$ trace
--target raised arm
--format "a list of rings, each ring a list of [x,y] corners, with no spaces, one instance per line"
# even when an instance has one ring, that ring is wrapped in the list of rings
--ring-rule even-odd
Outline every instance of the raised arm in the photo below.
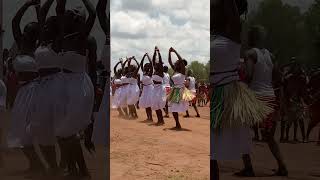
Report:
[[[136,62],[137,66],[137,68],[135,72],[134,71],[134,75],[137,75],[139,71],[140,67],[140,65],[134,56],[131,58]]]
[[[56,12],[58,19],[59,29],[59,33],[57,43],[57,50],[60,51],[61,49],[61,45],[63,40],[64,34],[64,17],[66,2],[66,0],[57,0],[56,11]]]
[[[146,53],[146,55],[150,64],[151,68],[150,69],[150,73],[152,76],[153,72],[153,66],[152,61],[148,53]]]
[[[158,47],[156,47],[156,50],[159,57],[159,63],[162,64],[163,64],[163,63],[160,51]]]
[[[144,72],[144,60],[147,56],[147,53],[145,53],[140,63],[141,70]]]
[[[99,0],[99,1],[96,7],[96,10],[99,22],[102,29],[106,36],[107,37],[111,36],[110,35],[110,22],[109,24],[110,16],[110,10],[108,9],[108,13],[106,12],[109,7],[107,7],[108,1],[109,0]]]
[[[84,27],[82,33],[87,37],[88,37],[92,29],[95,22],[96,14],[95,8],[94,7],[92,3],[88,0],[82,0],[82,1],[84,4],[89,13],[89,16],[87,20],[86,21],[85,29]]]
[[[12,30],[14,38],[20,50],[21,46],[21,43],[23,35],[20,26],[21,20],[26,11],[30,6],[39,4],[41,2],[38,0],[27,0],[24,5],[20,8],[14,17],[12,21]]]
[[[119,64],[123,65],[122,64],[120,60],[114,67],[114,73],[117,73],[117,68]]]
[[[173,52],[173,48],[172,47],[169,49],[168,60],[168,61],[170,65],[173,70],[175,69],[174,65],[172,61],[171,53]]]
[[[54,1],[55,0],[47,0],[42,6],[40,9],[39,14],[39,18],[38,18],[41,28],[44,25],[47,17],[47,15]]]

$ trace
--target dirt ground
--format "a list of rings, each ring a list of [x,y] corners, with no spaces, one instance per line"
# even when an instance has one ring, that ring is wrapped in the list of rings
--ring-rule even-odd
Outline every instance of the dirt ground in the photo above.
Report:
[[[149,179],[190,180],[209,180],[209,107],[200,108],[201,118],[194,118],[195,112],[190,108],[191,118],[184,118],[180,115],[182,127],[186,129],[182,131],[169,130],[175,125],[172,116],[165,119],[166,125],[158,127],[140,122],[146,119],[145,110],[139,110],[140,119],[136,120],[125,120],[117,117],[118,113],[115,111],[111,111],[111,147],[110,151],[111,170],[110,179],[115,180],[139,180]],[[289,178],[269,177],[273,173],[272,169],[276,168],[276,163],[267,147],[263,142],[255,143],[253,155],[252,156],[254,168],[258,177],[254,178],[240,178],[232,176],[233,173],[239,171],[242,167],[242,161],[225,162],[221,162],[221,180],[234,180],[241,179],[245,180],[249,179],[256,180],[281,180],[285,179],[294,180],[315,180],[320,178],[320,146],[317,146],[315,142],[305,144],[301,143],[296,144],[290,143],[280,145],[283,154],[289,170]],[[25,179],[49,180],[54,179],[69,180],[71,178],[63,178],[41,177],[33,178],[27,177],[21,172],[27,168],[27,161],[19,150],[7,150],[2,145],[1,152],[3,155],[3,167],[0,167],[0,180],[27,180]],[[85,155],[93,180],[103,180],[107,177],[105,164],[106,160],[106,150],[101,147],[97,147],[97,152],[94,156],[86,152]],[[316,140],[320,126],[312,132],[311,140]],[[4,130],[8,121],[1,121]],[[154,114],[154,122],[156,118]]]
[[[5,142],[4,138],[6,133],[7,132],[3,131],[2,134],[2,140],[0,148],[0,152],[3,158],[1,163],[0,161],[0,180],[59,180],[81,180],[76,177],[71,178],[69,177],[59,177],[37,176],[28,176],[22,172],[28,168],[28,164],[26,159],[20,150],[9,149],[5,148]],[[103,180],[110,175],[106,174],[107,167],[105,162],[107,161],[106,153],[106,149],[103,147],[96,147],[96,153],[91,155],[88,151],[84,150],[85,157],[89,171],[90,171],[92,180]],[[8,124],[9,113],[5,119],[6,120],[0,119],[1,126],[0,127],[5,130]],[[58,157],[59,160],[59,151],[57,147]],[[36,147],[37,151],[39,149]],[[86,177],[82,179],[87,179]]]
[[[189,130],[183,131],[167,130],[175,125],[172,117],[165,119],[166,124],[162,128],[139,122],[147,119],[144,110],[139,110],[139,120],[126,120],[118,118],[118,114],[115,110],[111,112],[111,179],[127,179],[131,180],[140,179],[198,180],[209,179],[209,107],[200,108],[201,118],[195,118],[193,109],[190,110],[191,118],[184,118],[180,116],[182,126]],[[289,178],[276,177],[272,177],[273,172],[272,170],[277,168],[276,163],[267,146],[265,143],[255,142],[252,157],[254,167],[257,178],[242,178],[232,176],[243,167],[241,161],[221,162],[221,180],[235,180],[240,179],[265,180],[280,180],[284,179],[305,180],[315,180],[320,178],[320,148],[314,141],[306,144],[301,143],[295,144],[291,143],[283,144],[279,144],[281,149],[289,170]],[[320,126],[311,135],[310,140],[316,141],[318,131]],[[279,139],[279,133],[278,131],[275,138]],[[156,121],[156,116],[153,120]]]
[[[118,113],[111,110],[111,179],[126,179],[130,180],[141,179],[170,179],[174,180],[185,179],[202,180],[209,179],[209,107],[200,108],[201,118],[194,118],[195,112],[190,108],[190,118],[184,118],[180,115],[180,122],[184,130],[180,131],[170,130],[175,124],[173,117],[165,118],[165,126],[156,126],[140,122],[146,119],[146,114],[144,109],[138,112],[139,120],[126,120],[118,118]],[[155,112],[153,118],[156,123]]]

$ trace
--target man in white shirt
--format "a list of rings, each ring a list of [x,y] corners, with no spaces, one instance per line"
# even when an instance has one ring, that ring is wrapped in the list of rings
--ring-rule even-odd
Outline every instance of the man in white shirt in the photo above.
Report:
[[[196,98],[197,94],[196,89],[196,81],[194,77],[192,76],[193,74],[192,70],[188,70],[186,81],[186,85],[189,90],[195,95],[195,98],[190,102],[194,108],[197,114],[196,117],[200,117],[200,115],[197,108],[196,103]],[[184,117],[190,117],[188,110],[187,109],[186,114]]]

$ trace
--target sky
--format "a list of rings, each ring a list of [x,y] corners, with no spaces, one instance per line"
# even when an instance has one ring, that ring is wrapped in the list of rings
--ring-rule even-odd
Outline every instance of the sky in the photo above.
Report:
[[[209,0],[111,0],[111,47],[112,65],[119,61],[120,57],[135,56],[139,62],[146,52],[152,57],[156,44],[160,50],[164,63],[168,65],[168,51],[170,47],[175,48],[179,54],[189,62],[196,60],[200,62],[205,63],[209,61],[210,53],[210,35],[209,31],[210,25],[210,17]]]

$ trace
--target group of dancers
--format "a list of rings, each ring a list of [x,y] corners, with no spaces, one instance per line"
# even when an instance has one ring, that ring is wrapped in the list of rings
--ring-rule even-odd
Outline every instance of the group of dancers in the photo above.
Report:
[[[185,117],[190,117],[188,110],[190,101],[197,114],[196,117],[200,117],[196,104],[196,81],[192,74],[191,70],[186,71],[187,61],[180,56],[175,49],[171,47],[169,50],[168,62],[173,70],[174,72],[172,78],[168,73],[168,67],[164,65],[159,48],[155,47],[152,60],[147,52],[139,63],[135,57],[128,58],[124,61],[119,61],[114,67],[113,92],[112,108],[117,109],[119,113],[119,116],[130,119],[134,119],[138,118],[136,107],[145,108],[147,118],[145,122],[153,122],[152,111],[156,111],[157,121],[155,125],[160,126],[165,124],[164,117],[169,117],[169,112],[171,112],[176,122],[174,129],[181,130],[181,125],[179,119],[179,113],[186,113]],[[172,60],[172,53],[175,53],[178,59],[175,63]],[[139,72],[140,68],[143,74],[140,81],[140,78]],[[162,114],[164,110],[165,115]]]
[[[12,68],[17,78],[18,88],[10,114],[10,119],[7,136],[7,144],[9,148],[16,148],[22,151],[29,163],[29,167],[25,172],[31,176],[40,174],[64,176],[90,177],[81,146],[81,136],[85,138],[85,147],[91,152],[95,150],[94,143],[104,144],[109,142],[100,142],[106,139],[105,129],[98,128],[103,122],[107,121],[107,117],[94,119],[93,111],[107,111],[107,103],[100,108],[95,97],[96,83],[96,49],[97,45],[94,37],[90,35],[97,13],[102,28],[106,36],[105,47],[110,45],[109,16],[106,11],[108,0],[99,0],[96,8],[89,0],[81,0],[88,12],[88,16],[82,6],[66,10],[66,0],[56,0],[56,15],[47,17],[48,12],[55,0],[47,0],[41,5],[40,0],[27,0],[12,19],[12,30],[15,42],[18,48],[17,56],[12,59]],[[33,6],[36,13],[38,22],[29,22],[21,31],[20,26],[21,20],[26,11]],[[46,163],[41,163],[40,156],[36,151],[35,145],[38,145]],[[4,104],[4,94],[1,81],[1,112]],[[55,149],[57,143],[60,150],[60,162],[57,161],[57,153]],[[102,56],[104,62],[111,59],[106,56]]]

